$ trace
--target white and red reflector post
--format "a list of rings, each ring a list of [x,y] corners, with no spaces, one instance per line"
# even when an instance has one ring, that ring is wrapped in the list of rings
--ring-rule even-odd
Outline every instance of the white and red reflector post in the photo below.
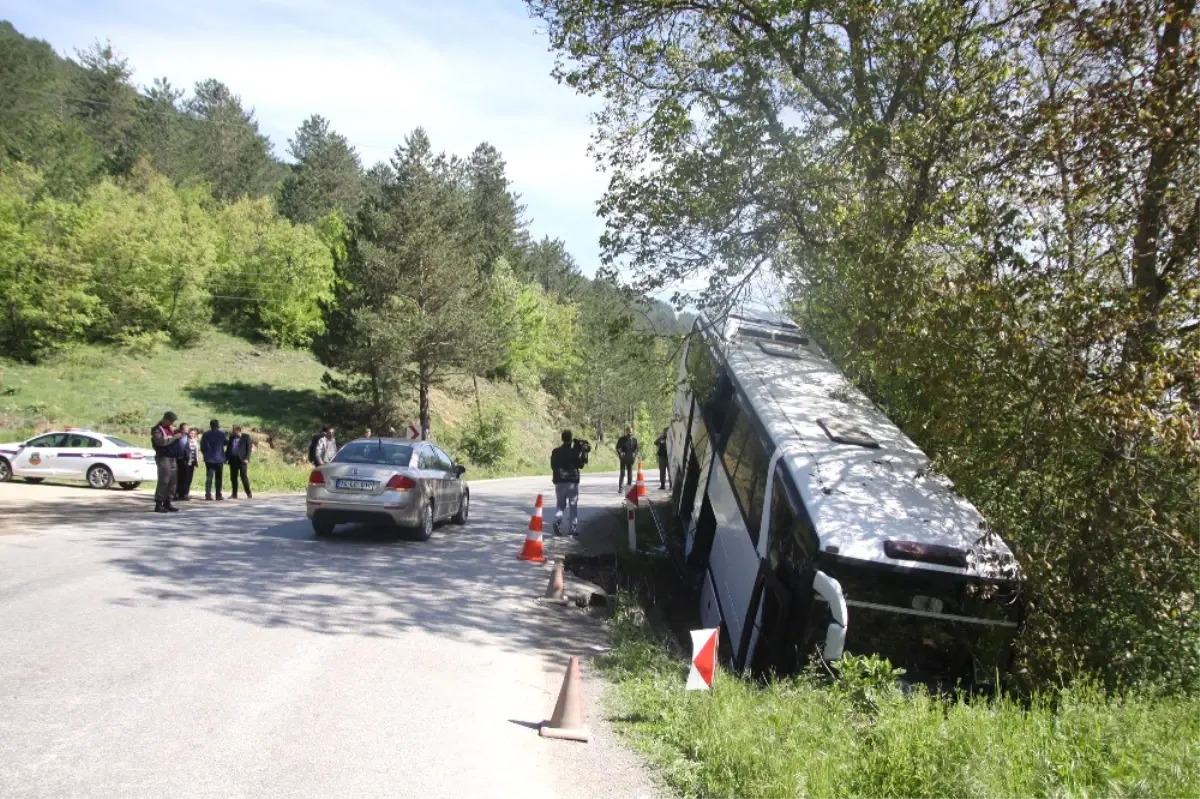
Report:
[[[693,648],[692,662],[687,679],[685,690],[707,690],[711,689],[716,670],[718,639],[719,628],[690,631]]]

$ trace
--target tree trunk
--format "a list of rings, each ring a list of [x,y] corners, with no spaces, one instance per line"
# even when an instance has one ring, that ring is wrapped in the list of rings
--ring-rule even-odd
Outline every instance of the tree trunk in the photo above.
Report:
[[[430,403],[429,399],[430,383],[430,371],[427,363],[421,362],[419,369],[419,407],[421,439],[428,440],[430,428]]]

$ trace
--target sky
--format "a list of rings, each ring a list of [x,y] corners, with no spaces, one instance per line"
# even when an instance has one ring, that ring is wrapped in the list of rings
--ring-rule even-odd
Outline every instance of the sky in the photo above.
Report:
[[[533,236],[562,238],[587,275],[595,271],[603,225],[594,212],[607,181],[586,152],[591,129],[589,113],[600,109],[597,102],[580,96],[550,77],[555,58],[522,0],[337,0],[194,0],[190,3],[137,0],[0,0],[0,19],[7,19],[23,34],[45,40],[61,55],[74,57],[75,51],[106,40],[130,62],[137,85],[148,85],[158,76],[189,89],[198,79],[215,78],[227,84],[256,114],[262,131],[273,140],[276,154],[284,157],[288,140],[306,117],[319,112],[358,149],[365,166],[387,158],[413,127],[424,126],[437,149],[465,156],[486,140],[503,153],[514,190],[521,194]]]

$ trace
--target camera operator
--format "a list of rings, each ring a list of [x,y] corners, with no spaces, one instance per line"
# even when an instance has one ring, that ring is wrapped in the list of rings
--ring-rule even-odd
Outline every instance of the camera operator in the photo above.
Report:
[[[561,435],[562,445],[552,450],[550,464],[552,471],[552,478],[556,491],[556,512],[553,528],[555,536],[563,534],[561,530],[564,511],[569,509],[568,528],[572,536],[578,536],[578,509],[580,469],[586,466],[591,444],[582,440],[574,440],[571,430],[564,430]]]

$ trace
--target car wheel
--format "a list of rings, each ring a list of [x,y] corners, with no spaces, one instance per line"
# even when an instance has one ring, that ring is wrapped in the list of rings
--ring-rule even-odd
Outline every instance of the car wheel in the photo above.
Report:
[[[114,480],[112,472],[105,466],[101,465],[97,465],[88,470],[87,475],[88,484],[93,488],[98,489],[109,489],[113,484]]]
[[[413,531],[413,537],[418,541],[428,541],[433,533],[434,519],[433,502],[426,504],[421,522]]]
[[[334,523],[325,519],[321,519],[313,518],[312,525],[314,535],[318,537],[325,537],[331,535],[335,527]]]
[[[462,495],[460,508],[458,512],[451,520],[455,525],[466,525],[469,515],[469,492],[464,491]]]
[[[26,483],[37,484],[43,482],[44,478],[36,477],[25,477],[24,479]]]
[[[12,472],[11,465],[8,460],[4,458],[0,458],[0,482],[8,482],[12,477]]]

